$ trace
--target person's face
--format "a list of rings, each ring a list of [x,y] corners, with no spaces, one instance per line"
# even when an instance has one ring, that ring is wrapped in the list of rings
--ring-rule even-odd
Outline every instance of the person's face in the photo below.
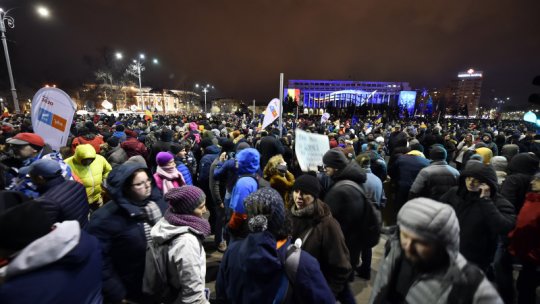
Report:
[[[12,150],[13,148],[14,153],[18,158],[22,159],[26,159],[32,157],[37,151],[29,145],[12,145]]]
[[[419,264],[427,262],[433,259],[437,251],[436,244],[430,242],[422,238],[418,235],[412,232],[407,230],[400,227],[400,241],[401,247],[407,259],[413,264]]]
[[[175,159],[171,159],[164,167],[175,167],[176,165],[175,161],[173,160]]]
[[[531,190],[534,192],[540,192],[540,178],[534,178],[531,182]]]
[[[203,200],[203,202],[193,211],[193,215],[194,215],[198,217],[203,218],[203,216],[207,211],[205,203],[205,200]]]
[[[84,166],[90,166],[94,160],[93,158],[89,158],[81,160],[81,164]]]
[[[466,136],[466,141],[472,141],[472,134],[471,136],[470,134]]]
[[[487,142],[491,139],[487,136],[484,136],[483,139],[484,142]]]
[[[477,192],[479,191],[479,187],[481,183],[481,181],[473,177],[466,177],[465,179],[465,183],[468,191],[473,192]]]
[[[337,171],[337,169],[331,167],[325,166],[325,171],[328,176],[333,176]]]
[[[187,154],[186,150],[184,149],[182,149],[178,154],[179,157],[181,158],[185,158]]]
[[[131,189],[130,194],[131,198],[137,201],[143,201],[150,196],[151,192],[151,180],[148,176],[146,172],[137,172],[134,177],[130,189]]]
[[[312,204],[315,200],[314,196],[310,194],[305,193],[298,189],[293,191],[293,200],[297,209],[302,209]]]

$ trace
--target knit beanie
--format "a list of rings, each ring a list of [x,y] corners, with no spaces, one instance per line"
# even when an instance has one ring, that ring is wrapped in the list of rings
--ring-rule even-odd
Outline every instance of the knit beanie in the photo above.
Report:
[[[283,199],[279,193],[275,189],[268,187],[264,187],[252,193],[245,198],[244,203],[245,208],[248,218],[248,227],[251,232],[260,232],[268,230],[271,233],[278,238],[286,237],[288,232],[285,227],[285,211]]]
[[[204,193],[199,187],[188,185],[180,187],[171,189],[165,194],[164,198],[168,203],[170,207],[170,212],[178,214],[192,214],[195,209],[207,198]]]
[[[340,170],[344,168],[348,165],[349,161],[343,153],[337,150],[333,149],[331,149],[324,154],[323,158],[323,162],[326,166]]]
[[[397,218],[397,223],[399,227],[410,231],[429,241],[436,242],[444,246],[449,249],[449,253],[456,254],[459,250],[459,241],[460,229],[456,214],[451,206],[426,198],[416,198],[405,203],[398,213]]]
[[[447,155],[447,151],[446,150],[443,146],[436,144],[432,146],[429,154],[429,158],[434,161],[446,160]]]
[[[36,201],[31,201],[16,205],[3,205],[0,211],[0,248],[17,251],[21,250],[34,241],[49,233],[53,224],[41,206],[42,204]]]
[[[119,142],[119,138],[115,136],[112,136],[107,139],[107,143],[110,147],[114,147],[118,146]]]
[[[318,180],[315,176],[304,174],[296,179],[292,188],[292,190],[299,190],[303,192],[311,195],[315,198],[318,198],[321,190],[321,188],[320,184]]]
[[[506,171],[508,164],[506,157],[502,156],[496,156],[491,159],[491,164],[496,171]]]
[[[156,162],[159,166],[163,166],[167,164],[169,162],[174,159],[174,157],[172,153],[168,152],[159,152],[156,157]]]

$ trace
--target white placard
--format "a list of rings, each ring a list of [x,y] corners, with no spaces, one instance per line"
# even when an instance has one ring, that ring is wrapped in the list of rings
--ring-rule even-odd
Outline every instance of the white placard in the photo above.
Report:
[[[322,159],[325,153],[330,149],[329,140],[327,136],[323,135],[310,133],[303,131],[300,129],[295,129],[295,153],[300,166],[303,172],[312,171],[318,171],[318,166],[323,165]]]
[[[57,88],[41,88],[34,96],[32,102],[32,124],[34,132],[42,137],[46,143],[50,145],[53,150],[59,151],[60,147],[66,146],[74,114],[77,106],[65,92]]]
[[[321,124],[325,122],[330,118],[330,114],[325,112],[325,113],[322,114],[321,119]]]

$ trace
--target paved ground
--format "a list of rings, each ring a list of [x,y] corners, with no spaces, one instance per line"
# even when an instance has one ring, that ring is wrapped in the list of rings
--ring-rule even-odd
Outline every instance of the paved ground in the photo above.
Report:
[[[358,304],[368,303],[371,293],[372,284],[378,270],[378,267],[384,251],[384,244],[386,241],[386,236],[382,235],[380,242],[377,246],[373,248],[372,269],[371,281],[367,281],[356,277],[355,281],[351,283],[351,287],[355,296],[356,300]],[[207,251],[207,286],[213,293],[215,289],[214,288],[215,280],[222,254],[212,248],[212,239],[207,239],[205,242],[205,247]]]

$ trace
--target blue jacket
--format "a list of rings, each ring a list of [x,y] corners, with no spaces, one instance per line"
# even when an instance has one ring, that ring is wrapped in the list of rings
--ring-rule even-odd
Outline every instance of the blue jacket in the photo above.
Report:
[[[112,136],[119,138],[119,143],[121,143],[125,141],[127,137],[127,136],[124,131],[117,131],[113,132]]]
[[[404,189],[408,192],[413,183],[421,169],[428,166],[430,164],[429,160],[424,157],[420,156],[406,154],[398,157],[398,158],[392,166],[389,171],[390,176],[397,181],[399,188]]]
[[[180,162],[177,162],[177,169],[182,175],[187,186],[188,185],[193,185],[193,182],[190,170],[189,169],[186,165]]]
[[[257,173],[259,169],[260,154],[255,148],[248,148],[240,151],[236,156],[236,160],[238,164],[238,176],[245,176],[238,179],[231,193],[231,200],[229,205],[231,209],[238,213],[245,213],[243,202],[245,198],[251,193],[257,191],[258,187],[258,184],[255,178],[251,177]]]
[[[212,145],[205,148],[205,153],[200,162],[200,169],[199,173],[198,180],[201,186],[209,187],[209,181],[210,167],[214,160],[218,157],[220,152],[220,148],[216,145]]]
[[[147,240],[145,235],[144,226],[146,215],[139,207],[130,202],[122,190],[127,179],[138,169],[146,169],[145,164],[128,163],[115,167],[107,179],[107,188],[113,199],[91,215],[88,231],[99,239],[102,244],[104,257],[103,276],[103,293],[107,300],[114,302],[127,297],[134,298],[141,296],[142,279],[144,272]],[[151,196],[147,199],[156,202],[164,214],[166,205],[158,188],[153,184]],[[150,179],[154,182],[151,174],[147,172]]]
[[[284,266],[286,251],[289,241],[276,250],[276,241],[272,234],[267,232],[253,233],[249,234],[246,239],[232,242],[222,259],[216,282],[216,303],[256,303],[260,304],[273,303],[285,271]],[[292,297],[293,303],[335,303],[336,301],[321,272],[318,261],[306,252],[302,251],[300,257],[295,282],[290,282],[294,285]]]
[[[19,304],[32,303],[54,304],[91,303],[101,303],[101,275],[102,259],[99,241],[92,236],[80,230],[76,221],[63,222],[52,232],[37,240],[19,253],[7,266],[9,275],[4,283],[0,285],[0,303],[7,304],[15,303]],[[67,247],[69,243],[75,246],[69,253],[62,253],[59,249]],[[59,242],[59,238],[52,237],[51,235],[66,234],[66,229],[69,236],[62,238],[63,242]],[[21,268],[16,266],[18,258],[24,259],[26,255],[26,261]],[[25,253],[25,250],[31,246],[35,248]],[[41,259],[43,253],[47,251],[47,256]]]
[[[69,220],[77,220],[82,228],[85,229],[88,223],[89,205],[85,187],[81,184],[74,181],[66,181],[62,175],[49,180],[43,187],[38,187],[38,191],[42,194],[38,199],[43,202],[41,205],[51,219],[53,223]]]

